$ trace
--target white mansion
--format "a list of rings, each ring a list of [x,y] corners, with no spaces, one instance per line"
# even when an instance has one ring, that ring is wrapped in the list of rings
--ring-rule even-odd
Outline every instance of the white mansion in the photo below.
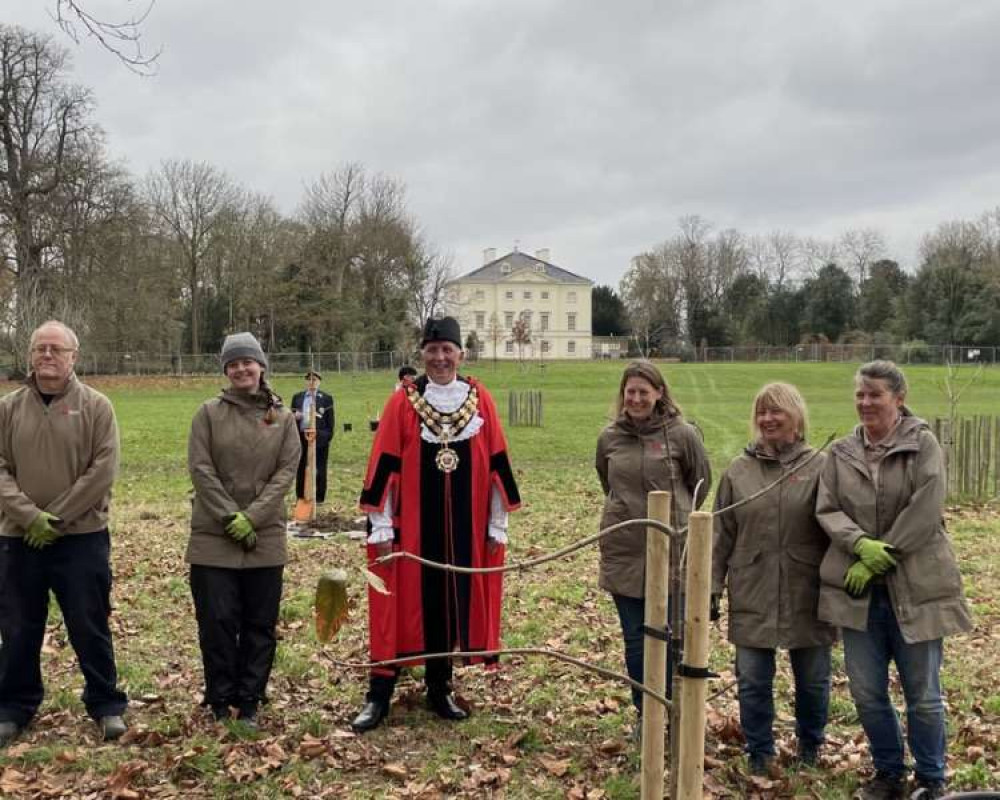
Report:
[[[459,320],[466,340],[473,331],[479,343],[479,355],[484,358],[587,359],[592,357],[591,294],[593,282],[551,263],[548,249],[538,250],[534,257],[516,249],[497,259],[494,247],[484,250],[484,265],[448,283],[446,295],[448,311]],[[515,342],[515,321],[523,319],[531,343]]]

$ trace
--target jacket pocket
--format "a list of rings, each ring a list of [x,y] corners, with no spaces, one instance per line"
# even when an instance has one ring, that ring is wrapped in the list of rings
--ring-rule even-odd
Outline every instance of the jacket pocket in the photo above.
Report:
[[[954,557],[946,540],[941,536],[929,548],[931,552],[917,553],[902,560],[898,568],[905,583],[905,587],[911,602],[915,605],[957,597],[962,593],[961,577]]]
[[[731,612],[748,612],[765,613],[773,603],[771,583],[767,578],[767,569],[763,554],[757,549],[736,548],[730,556],[728,566],[729,603]]]

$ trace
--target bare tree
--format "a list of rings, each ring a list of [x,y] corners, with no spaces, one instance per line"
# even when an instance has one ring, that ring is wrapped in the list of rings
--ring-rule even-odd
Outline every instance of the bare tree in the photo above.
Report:
[[[101,46],[110,52],[131,70],[142,75],[155,74],[158,56],[163,52],[159,49],[151,55],[145,55],[142,46],[142,27],[155,5],[155,0],[150,0],[141,11],[118,21],[110,21],[97,16],[88,10],[86,4],[78,0],[55,0],[54,18],[58,25],[78,45],[82,33],[97,40]]]
[[[190,307],[191,353],[198,354],[201,350],[200,322],[203,270],[208,252],[215,243],[217,234],[225,215],[240,204],[242,193],[226,174],[203,162],[169,160],[163,162],[158,172],[151,173],[146,180],[146,193],[154,215],[168,236],[173,239],[178,249],[186,277],[188,299]]]
[[[847,230],[840,238],[838,244],[838,251],[843,257],[846,263],[842,266],[853,271],[859,290],[867,279],[870,266],[876,261],[883,257],[886,252],[886,246],[884,238],[880,232],[872,228]]]
[[[437,315],[442,309],[445,303],[445,295],[448,284],[453,277],[452,260],[450,256],[445,256],[433,249],[419,238],[414,241],[414,250],[404,261],[403,266],[408,297],[410,301],[410,312],[415,323],[420,326],[429,318]],[[457,305],[454,301],[448,300],[448,306]]]
[[[789,282],[801,276],[803,265],[802,242],[793,234],[787,231],[775,230],[763,236],[753,236],[748,243],[749,259],[755,272],[778,290],[785,288]]]
[[[511,334],[518,351],[518,359],[523,365],[525,348],[531,345],[532,340],[530,323],[523,313],[515,321],[512,327]]]
[[[332,290],[332,299],[338,300],[342,297],[345,277],[357,252],[352,229],[357,219],[366,186],[366,177],[362,166],[357,163],[348,163],[331,173],[324,173],[305,188],[305,197],[298,213],[308,232],[307,258],[322,269]]]
[[[490,315],[486,334],[492,346],[493,363],[495,369],[499,351],[499,345],[504,339],[504,332],[496,312],[492,312]]]
[[[806,275],[803,277],[814,277],[826,265],[837,262],[839,252],[837,243],[833,241],[810,237],[802,241],[803,263]]]
[[[97,134],[96,126],[89,122],[92,100],[88,90],[65,83],[68,53],[46,37],[12,26],[0,25],[0,219],[5,233],[4,264],[16,275],[18,288],[26,295],[37,287],[46,251],[53,246],[58,225],[58,193],[65,187],[70,175]]]

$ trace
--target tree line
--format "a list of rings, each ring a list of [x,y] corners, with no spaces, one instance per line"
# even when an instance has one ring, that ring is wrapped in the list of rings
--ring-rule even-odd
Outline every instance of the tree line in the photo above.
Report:
[[[308,181],[294,215],[281,214],[271,198],[254,192],[209,163],[168,158],[146,175],[134,176],[113,158],[96,117],[93,93],[71,81],[68,52],[49,37],[10,25],[0,25],[0,258],[0,343],[16,360],[24,357],[29,332],[42,320],[55,316],[85,334],[88,347],[105,352],[196,353],[216,351],[227,331],[250,330],[271,350],[394,350],[412,345],[415,323],[438,309],[450,264],[426,240],[407,207],[404,185],[390,176],[372,173],[359,163],[342,163]]]
[[[850,230],[834,240],[805,239],[784,231],[756,237],[730,229],[715,231],[709,222],[695,215],[679,219],[679,233],[634,257],[618,288],[598,285],[593,292],[594,335],[631,335],[634,348],[645,354],[673,355],[697,346],[787,346],[803,343],[883,343],[999,345],[1000,341],[1000,206],[975,220],[944,223],[923,238],[916,270],[911,275],[889,256],[883,235],[874,229]]]

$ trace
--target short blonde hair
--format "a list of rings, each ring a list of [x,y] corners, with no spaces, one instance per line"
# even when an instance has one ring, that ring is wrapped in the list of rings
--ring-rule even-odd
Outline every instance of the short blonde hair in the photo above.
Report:
[[[758,442],[762,437],[756,418],[758,410],[762,408],[774,408],[784,411],[795,421],[796,431],[800,439],[805,439],[808,426],[808,418],[806,404],[799,390],[793,385],[781,382],[775,382],[764,385],[758,392],[752,405],[750,424],[751,439]]]

